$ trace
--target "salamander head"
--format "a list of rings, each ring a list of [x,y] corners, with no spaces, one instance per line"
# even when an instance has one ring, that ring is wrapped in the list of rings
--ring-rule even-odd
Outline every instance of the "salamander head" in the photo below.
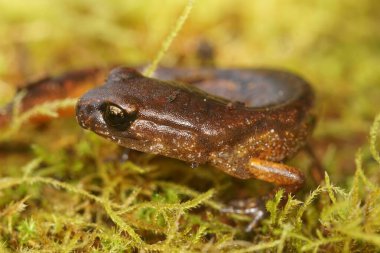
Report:
[[[136,100],[128,96],[128,89],[127,85],[133,85],[142,75],[132,69],[124,68],[118,68],[111,71],[111,72],[105,85],[91,90],[81,97],[76,106],[76,114],[77,120],[81,127],[91,130],[98,134],[108,138],[112,136],[118,136],[122,133],[126,133],[138,117],[138,108],[139,106]],[[124,89],[120,90],[121,86],[118,83],[124,83]]]
[[[145,152],[153,153],[182,159],[183,160],[193,161],[203,157],[204,149],[199,146],[204,144],[198,140],[198,134],[193,125],[181,117],[182,105],[180,101],[177,105],[173,100],[168,99],[173,92],[181,89],[162,81],[145,77],[133,69],[123,68],[118,68],[111,71],[105,85],[91,90],[81,97],[76,106],[76,114],[77,120],[81,127],[92,131],[125,147]]]

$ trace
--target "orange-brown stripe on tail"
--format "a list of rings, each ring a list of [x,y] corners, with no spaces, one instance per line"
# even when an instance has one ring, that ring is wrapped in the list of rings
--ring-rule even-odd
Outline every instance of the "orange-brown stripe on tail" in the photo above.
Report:
[[[100,85],[104,80],[108,72],[108,68],[93,68],[89,69],[68,72],[56,77],[50,77],[44,78],[26,85],[18,91],[25,91],[25,96],[21,98],[20,107],[20,113],[24,112],[32,108],[37,105],[40,105],[44,103],[67,98],[78,98],[87,91],[93,87]],[[14,104],[13,101],[0,110],[0,129],[6,127],[11,121]],[[47,116],[36,116],[30,119],[32,123],[42,123],[47,121],[51,118]],[[75,107],[57,111],[60,116],[70,116],[74,115],[74,108]]]

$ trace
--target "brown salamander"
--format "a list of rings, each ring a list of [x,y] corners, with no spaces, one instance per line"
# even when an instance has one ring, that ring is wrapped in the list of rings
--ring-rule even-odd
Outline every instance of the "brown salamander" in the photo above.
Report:
[[[296,192],[304,182],[304,175],[296,168],[283,164],[285,160],[295,155],[300,148],[304,146],[314,127],[315,117],[312,110],[314,99],[313,90],[305,80],[289,72],[269,69],[216,69],[212,68],[192,69],[159,68],[155,73],[155,78],[145,77],[134,69],[121,67],[111,71],[105,84],[89,91],[81,97],[77,104],[76,111],[77,120],[82,127],[90,130],[125,147],[141,151],[167,156],[195,164],[208,163],[232,176],[242,179],[257,178],[284,188],[288,192]],[[78,97],[105,78],[107,69],[90,69],[66,74],[56,78],[49,78],[30,84],[25,88],[26,94],[21,103],[21,111],[25,111],[34,105],[53,100],[69,97]],[[236,202],[236,207],[225,210],[251,214],[254,218],[248,230],[263,216],[262,206],[258,208],[257,203],[250,203]],[[9,104],[0,114],[0,128],[11,122],[13,104]],[[60,111],[62,117],[74,111]],[[32,119],[36,121],[45,121],[46,117]]]
[[[235,177],[243,179],[256,178],[281,186],[291,193],[298,190],[303,183],[304,177],[300,171],[281,162],[292,156],[304,145],[314,126],[314,117],[312,110],[314,96],[310,85],[299,77],[288,72],[266,69],[158,69],[156,75],[159,79],[145,77],[133,69],[120,67],[112,70],[105,84],[90,91],[80,98],[77,104],[76,113],[78,122],[83,128],[88,129],[127,148],[166,156],[197,164],[208,163]]]

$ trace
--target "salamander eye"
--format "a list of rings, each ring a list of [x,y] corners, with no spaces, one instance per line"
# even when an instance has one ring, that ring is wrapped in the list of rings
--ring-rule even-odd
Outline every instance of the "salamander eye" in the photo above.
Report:
[[[133,109],[127,111],[116,105],[112,104],[104,104],[102,107],[102,112],[103,118],[107,125],[120,131],[127,130],[132,123],[137,117],[137,110]]]

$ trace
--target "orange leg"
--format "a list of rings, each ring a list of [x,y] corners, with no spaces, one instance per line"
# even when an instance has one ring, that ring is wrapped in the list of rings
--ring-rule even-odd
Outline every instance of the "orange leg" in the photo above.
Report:
[[[287,193],[294,193],[301,188],[304,182],[304,177],[302,173],[297,169],[293,167],[284,164],[267,161],[254,158],[251,158],[249,162],[248,169],[251,174],[255,178],[268,182],[272,183],[280,187],[285,189]]]

